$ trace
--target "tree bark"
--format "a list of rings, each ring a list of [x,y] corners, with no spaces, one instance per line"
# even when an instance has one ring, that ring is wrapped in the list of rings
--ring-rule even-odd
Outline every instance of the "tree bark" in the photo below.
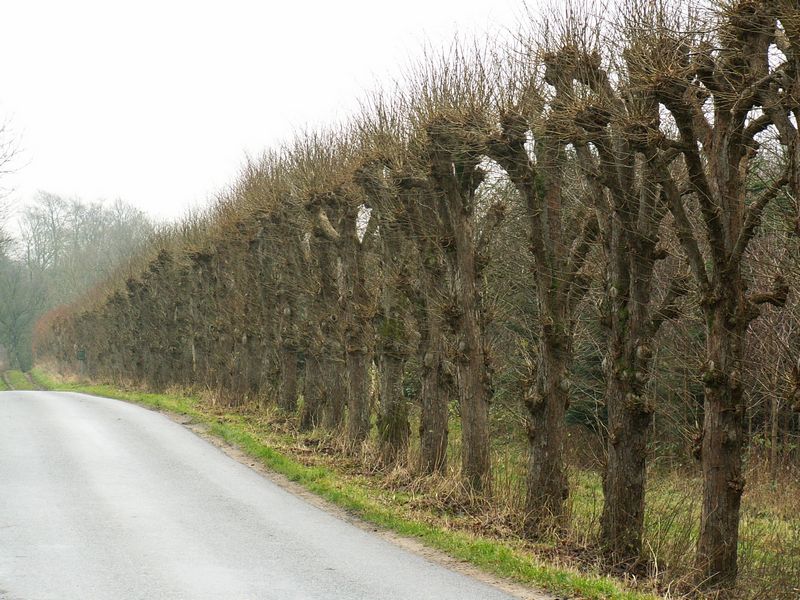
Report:
[[[652,407],[631,385],[626,375],[615,372],[609,379],[606,392],[609,425],[608,456],[604,480],[604,504],[601,519],[601,540],[614,560],[629,564],[637,561],[641,553],[644,524],[647,446],[653,411]],[[619,361],[613,367],[616,372],[621,365]]]
[[[423,474],[445,473],[447,465],[447,452],[449,427],[450,381],[444,367],[444,339],[438,312],[429,298],[418,317],[421,333],[418,354],[421,372],[421,388],[420,392],[421,412],[419,429],[420,441],[420,469]]]
[[[569,368],[572,353],[571,337],[567,334],[546,327],[541,343],[535,392],[526,395],[528,414],[528,434],[529,446],[527,476],[525,530],[529,537],[536,538],[558,523],[564,511],[564,506],[568,493],[568,484],[564,461],[565,425],[565,415],[569,402]]]
[[[347,370],[348,374],[347,395],[347,406],[348,410],[347,427],[348,443],[352,449],[357,449],[368,436],[370,428],[370,389],[368,373],[368,368],[370,361],[368,353],[361,348],[347,351]]]
[[[396,353],[391,351],[382,351],[379,358],[380,388],[381,399],[380,403],[379,432],[381,444],[381,453],[384,464],[389,465],[404,460],[408,446],[410,429],[408,419],[408,404],[403,392],[403,381],[404,359]]]
[[[651,341],[666,313],[654,321],[651,308],[651,292],[655,261],[654,252],[657,221],[645,225],[647,233],[640,232],[634,223],[619,212],[629,212],[627,203],[613,217],[609,264],[610,326],[606,375],[606,404],[608,416],[608,456],[604,479],[604,504],[601,519],[601,540],[614,561],[631,566],[640,560],[644,527],[645,495],[648,439],[655,408],[646,391],[652,355]],[[674,298],[684,292],[680,286],[671,286],[664,298],[664,311],[673,310]]]
[[[293,348],[284,345],[280,350],[280,368],[281,372],[280,389],[278,401],[279,408],[287,413],[294,413],[297,407],[297,390],[298,360],[296,352]]]
[[[358,173],[356,178],[366,195],[370,208],[370,221],[365,229],[363,241],[367,241],[371,248],[375,233],[367,231],[374,222],[380,230],[380,308],[372,319],[377,323],[373,328],[378,376],[379,404],[377,424],[382,464],[387,465],[406,461],[409,438],[408,403],[404,393],[403,382],[404,369],[409,352],[405,318],[407,306],[403,291],[409,285],[410,242],[404,235],[403,228],[412,225],[408,220],[400,221],[397,213],[401,199],[398,189],[391,184],[386,172],[374,164],[367,164]]]
[[[566,435],[565,413],[569,403],[570,380],[569,375],[572,364],[573,308],[582,294],[577,283],[590,244],[597,235],[596,218],[590,217],[577,237],[572,251],[565,245],[566,225],[561,205],[565,158],[563,133],[560,120],[541,114],[545,124],[544,131],[537,130],[536,142],[532,155],[527,147],[528,133],[533,130],[527,117],[516,111],[509,111],[503,118],[501,135],[487,141],[486,151],[504,170],[526,204],[530,244],[529,249],[534,259],[532,273],[536,283],[539,308],[540,345],[535,384],[526,394],[529,447],[525,528],[527,535],[534,538],[544,534],[551,525],[558,522],[564,514],[568,488],[564,458],[564,443]],[[562,74],[556,86],[556,97],[563,95],[568,76]],[[552,70],[548,64],[546,80],[552,84]]]
[[[384,283],[381,295],[382,308],[378,322],[377,362],[379,374],[380,406],[378,426],[382,460],[387,465],[406,460],[410,432],[408,403],[404,393],[403,384],[404,369],[408,351],[407,347],[408,343],[404,314],[400,300],[399,280],[401,276],[396,270],[393,263],[402,252],[401,239],[394,223],[383,222],[382,227],[382,235],[384,262]]]
[[[461,414],[462,436],[462,463],[463,475],[470,488],[477,491],[482,490],[490,484],[489,404],[491,393],[486,365],[485,342],[483,334],[480,293],[475,268],[475,248],[472,239],[472,226],[464,221],[456,230],[457,263],[456,276],[456,292],[460,298],[460,305],[458,347],[456,362],[456,378]]]
[[[304,401],[300,421],[300,430],[307,431],[321,425],[324,405],[324,391],[326,383],[322,370],[322,366],[321,362],[317,356],[310,354],[306,359],[305,372]]]
[[[452,328],[457,348],[455,355],[456,386],[461,414],[462,444],[462,476],[465,484],[473,491],[480,492],[490,485],[489,405],[491,393],[484,335],[484,314],[482,308],[480,275],[477,263],[478,246],[475,237],[476,202],[475,193],[486,174],[479,166],[480,156],[464,151],[456,137],[452,137],[449,122],[431,124],[428,131],[431,145],[431,191],[438,207],[440,220],[444,223],[445,242],[443,246],[451,285],[448,325]]]
[[[742,283],[737,276],[731,276],[731,281],[719,289],[715,300],[705,306],[707,334],[707,362],[704,373],[705,409],[702,444],[703,498],[700,532],[695,563],[707,587],[722,587],[734,584],[737,574],[737,547],[741,499],[744,488],[743,469],[743,445],[745,426],[745,408],[740,378],[742,364],[744,335],[747,328],[747,317],[743,310],[744,302],[741,297]]]

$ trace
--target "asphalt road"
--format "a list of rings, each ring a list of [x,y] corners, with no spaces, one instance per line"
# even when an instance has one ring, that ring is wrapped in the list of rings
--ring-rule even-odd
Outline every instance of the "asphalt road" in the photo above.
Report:
[[[0,600],[266,599],[363,599],[508,600],[513,597],[494,587],[445,568],[393,544],[302,500],[161,414],[118,401],[71,393],[41,392],[1,392],[0,397]]]

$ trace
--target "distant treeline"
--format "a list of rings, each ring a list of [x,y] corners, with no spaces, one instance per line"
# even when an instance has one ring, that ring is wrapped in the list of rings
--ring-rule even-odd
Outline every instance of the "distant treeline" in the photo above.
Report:
[[[128,260],[153,233],[153,226],[141,211],[121,201],[106,204],[85,202],[79,199],[67,199],[41,191],[18,217],[18,233],[14,236],[0,232],[0,246],[0,346],[4,348],[10,367],[27,370],[32,366],[31,339],[33,326],[40,316],[50,308],[72,301],[99,282],[108,279],[117,268]]]

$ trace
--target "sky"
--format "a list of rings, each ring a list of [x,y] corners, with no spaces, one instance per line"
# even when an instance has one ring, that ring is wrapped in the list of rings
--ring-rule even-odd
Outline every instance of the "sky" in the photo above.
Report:
[[[38,190],[91,201],[121,198],[161,220],[175,220],[191,208],[204,206],[220,190],[233,182],[246,157],[280,145],[301,130],[333,123],[357,112],[359,101],[370,91],[399,79],[427,45],[437,48],[447,46],[456,34],[499,35],[514,29],[527,13],[523,0],[373,0],[291,1],[223,0],[215,1],[153,0],[1,0],[0,5],[0,117],[19,148],[14,173],[0,182],[16,210],[32,199]]]

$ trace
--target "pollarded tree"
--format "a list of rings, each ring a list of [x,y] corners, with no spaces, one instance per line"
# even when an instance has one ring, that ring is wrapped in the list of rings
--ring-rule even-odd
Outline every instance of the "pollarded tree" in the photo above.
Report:
[[[308,213],[309,232],[301,232],[301,249],[306,255],[308,263],[307,282],[296,291],[308,297],[307,311],[308,319],[303,333],[305,352],[304,400],[299,425],[304,430],[325,424],[332,429],[341,427],[344,419],[344,407],[347,395],[342,322],[339,303],[339,263],[336,239],[338,234],[333,224],[338,221],[337,207],[332,205],[325,206],[319,203],[320,192],[333,171],[329,146],[317,139],[301,140],[287,153],[286,166],[289,192]]]
[[[277,391],[278,406],[288,414],[296,410],[299,391],[302,357],[304,353],[304,331],[308,326],[306,315],[310,292],[308,286],[310,265],[304,250],[304,237],[309,228],[302,205],[288,184],[285,166],[278,156],[268,155],[258,164],[249,164],[242,185],[242,196],[253,212],[253,217],[259,224],[258,232],[251,244],[251,251],[258,257],[254,279],[260,291],[260,311],[267,327],[272,326],[275,331],[271,339],[262,339],[261,347],[266,356],[274,356],[278,372]]]
[[[449,406],[454,395],[452,371],[448,366],[443,308],[447,304],[446,271],[443,246],[444,231],[434,204],[428,200],[424,178],[419,175],[412,142],[413,134],[405,113],[396,106],[378,101],[373,112],[364,116],[360,125],[365,134],[363,141],[364,163],[357,177],[379,219],[384,278],[381,313],[378,322],[378,347],[385,352],[381,391],[382,404],[379,425],[385,458],[396,456],[401,450],[407,427],[398,369],[403,346],[411,340],[398,312],[399,305],[407,301],[418,334],[415,352],[421,379],[419,392],[420,410],[420,471],[425,474],[444,473],[447,465]]]
[[[308,253],[314,265],[313,276],[309,282],[311,293],[309,308],[310,326],[306,336],[307,342],[306,371],[303,412],[301,416],[301,427],[306,428],[322,424],[324,414],[326,425],[331,428],[338,428],[344,421],[344,405],[347,395],[344,364],[343,334],[338,305],[339,292],[337,279],[338,265],[334,236],[327,229],[323,229],[318,223],[323,222],[322,215],[330,222],[331,208],[311,217],[317,222],[307,239]]]
[[[640,559],[644,521],[646,464],[648,440],[655,406],[648,390],[654,339],[665,320],[678,315],[678,301],[688,290],[688,278],[678,273],[664,291],[653,290],[657,264],[670,255],[660,238],[665,232],[666,201],[656,173],[669,166],[678,154],[661,150],[642,132],[659,119],[658,101],[641,89],[618,89],[616,74],[610,76],[600,51],[600,25],[592,15],[581,19],[574,13],[563,26],[554,48],[545,54],[545,76],[558,91],[550,108],[553,121],[557,119],[574,155],[574,167],[586,181],[582,187],[572,174],[572,188],[585,188],[584,205],[593,206],[601,224],[599,236],[605,257],[606,289],[600,312],[609,334],[604,362],[606,382],[605,403],[608,417],[607,460],[604,478],[604,502],[601,540],[615,560],[630,564]]]
[[[491,392],[486,319],[482,298],[482,251],[495,224],[503,218],[501,207],[485,212],[477,193],[484,177],[480,148],[466,136],[465,123],[482,119],[488,82],[478,65],[458,48],[454,49],[455,63],[431,61],[421,69],[411,93],[396,106],[379,105],[365,128],[371,129],[371,156],[375,163],[366,184],[387,234],[385,242],[398,247],[401,234],[413,243],[411,256],[416,256],[415,264],[395,269],[395,280],[408,300],[419,331],[418,361],[422,374],[421,391],[421,469],[425,472],[443,471],[446,464],[449,389],[451,380],[459,399],[462,429],[462,472],[467,485],[478,491],[489,482],[488,411]]]
[[[411,243],[399,218],[397,196],[389,178],[389,148],[397,146],[396,140],[381,134],[380,116],[371,120],[368,116],[361,125],[362,130],[372,130],[363,142],[365,156],[363,166],[358,169],[355,178],[364,193],[378,229],[377,252],[380,258],[380,266],[375,278],[380,280],[375,321],[375,346],[380,398],[377,426],[383,464],[390,465],[405,459],[410,433],[408,404],[403,389],[403,379],[406,362],[411,353],[407,322],[408,300],[405,294],[409,263],[413,259]]]
[[[346,134],[332,135],[308,138],[294,154],[297,182],[303,186],[304,201],[313,224],[312,251],[318,259],[321,290],[319,307],[328,311],[328,317],[319,321],[328,325],[330,332],[320,332],[327,338],[336,331],[343,345],[336,354],[344,358],[346,369],[346,396],[330,391],[330,377],[323,382],[329,394],[328,403],[332,425],[338,426],[342,417],[343,399],[347,402],[347,440],[351,450],[356,448],[368,437],[370,424],[370,398],[369,369],[372,361],[373,343],[372,317],[374,312],[374,298],[368,282],[367,261],[375,243],[377,218],[367,208],[363,191],[354,180],[356,167]],[[330,376],[338,377],[339,369]]]
[[[552,65],[545,69],[543,82],[536,74],[542,71],[539,61],[525,61],[512,70],[499,89],[497,109],[499,120],[497,132],[485,137],[483,152],[501,168],[515,188],[526,208],[529,240],[539,311],[539,348],[528,358],[531,374],[523,395],[528,411],[528,434],[529,446],[525,527],[529,535],[538,536],[563,516],[568,489],[564,456],[566,433],[565,414],[570,401],[571,371],[573,359],[573,317],[576,306],[585,293],[587,281],[583,273],[585,261],[599,230],[595,212],[586,203],[572,199],[564,193],[563,187],[568,158],[566,147],[571,141],[571,129],[558,111],[567,102],[572,82],[569,74],[556,71]]]
[[[378,210],[377,216],[380,230],[381,282],[379,302],[376,323],[377,345],[376,352],[380,392],[380,409],[378,419],[378,431],[382,446],[382,459],[386,465],[405,460],[410,434],[408,401],[405,396],[403,383],[405,366],[410,354],[410,347],[407,321],[408,303],[402,291],[402,280],[408,276],[406,266],[411,257],[410,244],[404,236],[402,226],[394,218],[382,212],[372,203],[373,210]]]
[[[366,198],[362,191],[351,182],[349,191],[344,192],[345,205],[341,228],[341,262],[343,274],[345,308],[345,336],[348,377],[348,440],[351,445],[358,445],[368,437],[370,426],[370,391],[369,372],[374,352],[374,326],[375,302],[374,291],[369,281],[368,257],[373,252],[377,238],[376,233],[378,215],[365,205]]]
[[[482,287],[485,250],[494,229],[503,219],[505,208],[503,200],[487,207],[479,189],[486,177],[481,135],[491,130],[489,103],[493,76],[485,67],[485,60],[480,52],[471,54],[456,46],[450,58],[438,64],[433,62],[422,72],[407,104],[411,123],[410,147],[415,165],[413,178],[404,182],[415,192],[408,199],[426,206],[436,227],[437,242],[446,268],[448,292],[442,315],[453,336],[451,353],[461,418],[462,440],[462,473],[465,483],[473,490],[482,491],[490,482],[489,404],[492,396],[490,347]]]
[[[748,293],[747,252],[765,208],[788,182],[797,181],[797,164],[790,154],[785,167],[767,175],[762,191],[752,194],[750,187],[762,148],[758,140],[770,130],[777,131],[781,145],[791,152],[798,147],[796,120],[798,107],[797,61],[800,44],[796,30],[800,9],[794,1],[736,0],[714,5],[708,22],[689,21],[680,27],[662,17],[670,11],[639,12],[631,18],[627,43],[628,86],[648,93],[663,107],[678,133],[673,137],[655,122],[642,135],[657,141],[662,149],[679,154],[683,169],[679,171],[660,164],[656,173],[672,217],[676,233],[691,268],[706,321],[706,362],[703,374],[705,401],[702,447],[703,501],[696,565],[704,585],[729,585],[736,578],[740,502],[745,483],[742,475],[745,415],[741,377],[745,334],[763,304],[783,305],[789,287],[777,276],[773,291]],[[688,199],[696,201],[702,218],[701,232],[696,230],[688,216]]]
[[[416,350],[416,358],[421,377],[419,396],[421,413],[419,426],[420,448],[420,469],[423,474],[445,473],[447,465],[450,405],[457,397],[452,364],[448,357],[448,335],[444,321],[443,309],[447,302],[446,271],[442,240],[444,235],[433,206],[427,199],[423,188],[418,185],[419,180],[403,167],[392,171],[393,185],[402,210],[399,221],[407,237],[414,243],[415,266],[410,268],[401,281],[406,296],[409,300],[419,334]]]

